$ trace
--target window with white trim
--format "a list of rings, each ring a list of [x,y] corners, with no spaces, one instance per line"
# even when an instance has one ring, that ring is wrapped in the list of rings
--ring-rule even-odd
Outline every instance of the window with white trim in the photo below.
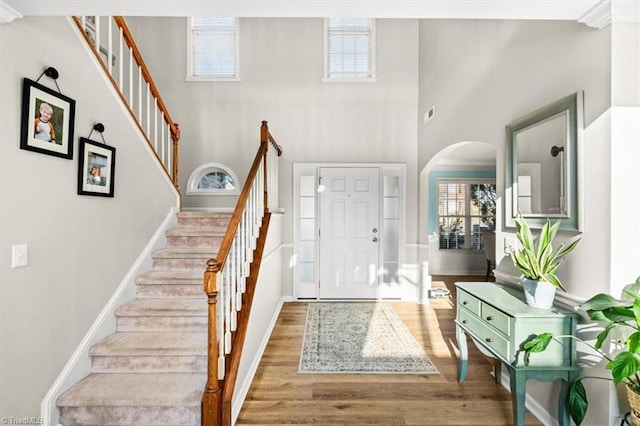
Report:
[[[375,20],[370,18],[354,17],[342,17],[338,18],[325,18],[325,63],[324,78],[329,81],[350,80],[371,81],[375,79]]]
[[[238,65],[239,38],[238,23],[238,17],[222,17],[204,16],[202,17],[190,17],[188,71],[187,80],[239,80]]]
[[[230,168],[218,163],[208,163],[200,166],[193,171],[189,177],[187,183],[187,188],[186,193],[189,195],[231,195],[240,193],[239,183],[235,174]]]
[[[495,180],[491,179],[474,180],[460,179],[453,180],[443,179],[438,179],[438,199],[439,207],[438,218],[439,250],[467,249],[480,250],[484,248],[482,237],[482,230],[495,230],[496,212],[496,202],[497,198]]]

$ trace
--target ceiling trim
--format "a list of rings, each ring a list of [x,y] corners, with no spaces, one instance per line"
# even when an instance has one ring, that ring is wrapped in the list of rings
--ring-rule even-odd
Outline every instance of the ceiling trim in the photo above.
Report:
[[[14,20],[18,18],[24,17],[16,10],[7,4],[3,1],[0,1],[0,24],[10,23]]]
[[[594,7],[578,20],[578,22],[583,23],[588,26],[593,28],[602,29],[611,23],[612,17],[611,8],[611,4],[610,0],[603,0]]]
[[[365,16],[377,18],[452,19],[518,19],[541,20],[569,20],[576,21],[598,4],[599,0],[433,0],[234,0],[184,0],[178,1],[152,0],[2,0],[25,16],[115,15],[128,16],[165,16],[226,15],[245,17],[316,17],[339,16]]]

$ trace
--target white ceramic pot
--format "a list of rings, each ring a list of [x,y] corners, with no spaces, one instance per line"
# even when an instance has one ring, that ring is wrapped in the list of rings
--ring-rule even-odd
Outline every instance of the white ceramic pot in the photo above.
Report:
[[[548,309],[552,308],[557,288],[548,282],[534,280],[523,278],[522,282],[524,289],[525,300],[527,304],[535,308],[542,309]]]

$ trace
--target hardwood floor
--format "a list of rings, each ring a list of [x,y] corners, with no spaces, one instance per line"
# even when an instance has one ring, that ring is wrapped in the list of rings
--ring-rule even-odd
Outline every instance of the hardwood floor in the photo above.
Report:
[[[513,424],[511,400],[509,392],[494,382],[492,374],[492,361],[480,353],[473,344],[469,343],[469,367],[465,383],[457,382],[458,367],[457,348],[455,336],[455,281],[483,281],[485,277],[443,277],[433,277],[433,287],[447,287],[451,292],[451,297],[431,299],[429,305],[421,305],[411,302],[392,302],[392,306],[438,369],[440,374],[418,375],[371,374],[367,375],[315,374],[297,374],[307,307],[307,303],[286,303],[282,310],[236,424],[245,425],[321,424],[326,425],[472,425],[482,426]],[[525,421],[527,425],[541,425],[539,421],[527,411]]]

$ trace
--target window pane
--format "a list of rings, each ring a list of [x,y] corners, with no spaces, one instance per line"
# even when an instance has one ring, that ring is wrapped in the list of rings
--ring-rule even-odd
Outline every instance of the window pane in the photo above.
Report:
[[[371,56],[372,36],[372,20],[367,18],[329,18],[327,41],[327,78],[367,78],[372,76]]]
[[[215,172],[211,172],[202,177],[198,185],[198,189],[216,189],[235,190],[235,184],[232,177],[226,173],[221,171],[217,171]]]
[[[237,30],[235,17],[193,17],[192,22],[192,35],[191,56],[192,76],[201,77],[226,78],[233,78],[237,76],[236,63],[236,45]]]
[[[495,183],[463,182],[438,182],[439,210],[439,249],[470,249],[479,250],[483,249],[482,231],[486,229],[495,230],[496,199],[497,201],[496,187]]]

